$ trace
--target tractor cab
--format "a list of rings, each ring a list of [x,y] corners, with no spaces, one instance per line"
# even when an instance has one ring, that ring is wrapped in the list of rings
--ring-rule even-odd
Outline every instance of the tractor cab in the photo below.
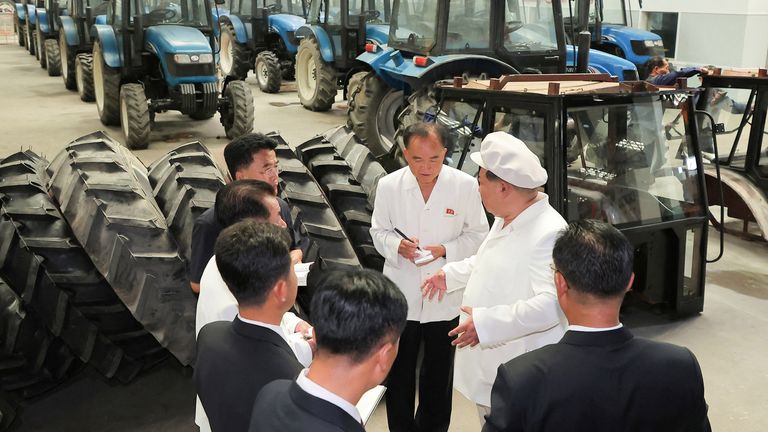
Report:
[[[564,75],[509,75],[497,79],[441,82],[436,88],[438,103],[426,116],[452,130],[454,145],[448,163],[473,175],[479,170],[467,155],[479,150],[481,139],[490,132],[503,131],[520,138],[539,158],[550,176],[544,189],[552,205],[568,220],[597,219],[613,224],[627,236],[635,247],[635,282],[626,303],[650,304],[657,310],[682,315],[698,313],[703,309],[707,235],[707,208],[701,152],[699,148],[697,116],[693,115],[698,89],[661,89],[642,82],[622,83],[606,74],[568,74]],[[679,121],[680,135],[670,136],[663,133],[664,124]]]

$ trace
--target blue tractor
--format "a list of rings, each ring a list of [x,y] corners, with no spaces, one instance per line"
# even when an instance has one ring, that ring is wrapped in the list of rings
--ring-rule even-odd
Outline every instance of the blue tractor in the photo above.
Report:
[[[457,0],[442,2],[422,1],[394,1],[388,45],[370,43],[357,59],[366,64],[366,69],[358,73],[353,80],[361,82],[349,96],[348,125],[377,157],[382,157],[393,149],[395,133],[401,125],[422,120],[425,111],[436,103],[431,93],[433,83],[442,79],[458,77],[488,77],[521,73],[547,74],[562,73],[576,64],[575,47],[567,47],[562,20],[563,13],[559,1],[547,2],[528,0]],[[633,64],[606,54],[602,59],[590,58],[593,71],[636,79],[637,73]]]
[[[42,7],[42,0],[21,0],[21,3],[17,3],[17,16],[20,24],[23,28],[24,42],[23,46],[25,47],[30,55],[36,55],[36,47],[34,33],[36,26],[36,10],[39,1]]]
[[[252,131],[254,119],[253,97],[250,88],[242,81],[229,78],[220,83],[216,75],[215,52],[216,43],[210,0],[184,0],[174,3],[163,0],[112,0],[110,4],[106,24],[96,24],[93,28],[93,77],[97,110],[102,123],[106,125],[121,125],[128,148],[137,149],[146,148],[149,142],[150,129],[156,114],[170,110],[176,110],[196,120],[209,119],[218,111],[227,136],[233,139]]]
[[[68,11],[66,0],[44,0],[44,7],[40,7],[36,9],[36,25],[34,37],[37,50],[37,54],[41,67],[47,70],[49,76],[57,76],[61,74],[61,66],[58,45],[59,22],[57,18],[60,15],[68,15]]]
[[[312,0],[306,23],[295,32],[300,42],[296,58],[296,81],[300,101],[305,108],[314,111],[327,111],[332,107],[339,86],[344,90],[345,97],[356,84],[350,81],[355,72],[362,70],[364,66],[356,57],[365,50],[366,43],[387,44],[391,7],[390,0]]]
[[[258,84],[261,91],[269,93],[279,93],[282,80],[292,80],[295,73],[294,62],[298,47],[298,41],[295,36],[296,30],[304,24],[307,13],[307,2],[303,0],[265,0],[245,1],[231,0],[229,13],[219,15],[221,53],[219,62],[222,73],[226,76],[231,76],[237,79],[245,79],[250,69],[255,71]]]
[[[90,31],[93,24],[106,24],[109,2],[102,0],[67,0],[67,15],[59,15],[58,54],[61,65],[61,73],[66,89],[77,91],[82,101],[90,102],[95,99],[92,72],[92,59],[91,52],[93,48],[93,37]]]

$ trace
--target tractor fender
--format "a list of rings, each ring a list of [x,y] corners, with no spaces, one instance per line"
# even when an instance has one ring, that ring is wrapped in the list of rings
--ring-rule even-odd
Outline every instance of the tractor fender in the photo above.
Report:
[[[296,37],[300,39],[311,36],[315,38],[318,43],[323,60],[327,63],[331,64],[334,62],[333,45],[331,40],[327,32],[322,27],[314,25],[302,25],[296,32]]]
[[[729,189],[737,195],[741,202],[732,202],[736,199],[731,195],[726,194],[724,204],[726,207],[735,206],[741,207],[746,206],[751,213],[759,227],[765,240],[768,241],[768,198],[763,191],[743,175],[725,167],[721,167],[720,172],[720,176],[724,190]],[[705,172],[707,183],[713,182],[716,185],[717,179],[715,168],[706,167]],[[719,194],[709,194],[708,199],[708,205],[722,205]]]
[[[92,32],[100,42],[103,52],[102,52],[105,63],[112,68],[118,68],[122,67],[122,60],[119,47],[116,36],[112,27],[108,25],[95,24]]]
[[[282,40],[287,51],[291,54],[296,54],[297,50],[297,46],[295,43],[295,39],[293,36],[298,28],[306,24],[306,20],[303,18],[298,16],[286,14],[278,14],[268,16],[268,23],[270,28],[270,32],[277,34]]]
[[[221,18],[224,17],[229,16],[230,10],[226,8],[216,6],[211,8],[213,23],[213,32],[214,36],[218,38],[220,34],[220,30],[219,23]]]
[[[72,17],[68,16],[59,16],[60,26],[60,31],[65,33],[66,41],[69,46],[78,46],[80,43],[79,37],[76,25]]]
[[[99,15],[95,16],[94,20],[94,24],[105,25],[107,24],[107,15],[105,14],[101,14],[103,15]]]
[[[52,31],[51,27],[48,23],[47,17],[47,13],[46,9],[42,8],[36,8],[36,14],[38,22],[38,28],[41,33],[44,34],[50,33]]]
[[[248,30],[246,26],[238,16],[234,15],[229,15],[225,16],[220,16],[220,25],[227,23],[231,24],[235,32],[236,40],[238,43],[243,44],[247,43],[249,38],[249,34]]]
[[[375,24],[366,24],[366,41],[372,41],[378,44],[388,44],[389,29],[389,25]]]
[[[23,4],[19,3],[15,3],[16,14],[18,19],[19,23],[23,23],[26,19],[26,11]]]
[[[625,77],[632,77],[632,79],[637,79],[637,69],[634,63],[622,58],[594,49],[590,49],[589,60],[589,66],[590,70],[597,73],[605,73],[617,77],[620,81],[624,81]],[[576,64],[576,58],[577,48],[573,45],[566,45],[566,68],[575,68]]]
[[[34,4],[27,4],[26,13],[27,18],[30,25],[34,25],[36,22],[36,12]]]
[[[393,88],[405,88],[403,82],[412,89],[417,89],[426,84],[438,81],[447,77],[460,76],[466,72],[473,74],[485,73],[489,76],[500,76],[506,74],[514,74],[519,73],[516,69],[503,61],[483,55],[458,54],[428,57],[428,63],[424,67],[416,66],[412,59],[404,59],[399,52],[389,55],[389,61],[379,64],[378,68],[373,69]]]

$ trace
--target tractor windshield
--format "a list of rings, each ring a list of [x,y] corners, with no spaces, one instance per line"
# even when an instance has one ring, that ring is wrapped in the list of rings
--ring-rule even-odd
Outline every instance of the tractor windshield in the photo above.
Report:
[[[505,49],[510,52],[527,52],[556,50],[558,48],[556,32],[557,26],[554,15],[552,2],[545,2],[538,0],[507,0],[506,5],[505,25],[503,31],[503,40]]]
[[[624,0],[601,0],[603,8],[602,22],[608,24],[615,24],[623,26],[627,25]],[[592,21],[594,22],[594,4],[591,7],[590,12]],[[592,0],[593,4],[595,0]]]
[[[300,0],[241,0],[240,5],[240,10],[242,15],[250,15],[252,12],[252,6],[254,2],[259,6],[256,7],[264,8],[268,10],[270,14],[287,14],[305,17],[307,13],[306,1]]]
[[[416,52],[427,52],[433,47],[437,38],[438,2],[426,0],[404,0],[395,3],[389,38],[390,44],[395,44]]]
[[[700,184],[701,168],[698,164],[682,109],[682,100],[668,96],[650,96],[635,99],[634,104],[625,104],[568,108],[567,113],[567,140],[564,146],[568,189],[567,195],[569,218],[592,218],[604,220],[615,225],[630,226],[702,216],[705,212]]]
[[[144,25],[149,26],[165,24],[170,24],[197,27],[210,27],[207,11],[203,0],[138,0],[138,3],[142,9],[144,20]],[[133,7],[136,3],[132,2]]]

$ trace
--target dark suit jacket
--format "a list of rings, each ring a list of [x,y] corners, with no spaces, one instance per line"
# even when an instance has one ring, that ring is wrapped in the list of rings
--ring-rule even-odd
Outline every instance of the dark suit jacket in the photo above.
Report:
[[[258,396],[253,408],[249,432],[364,432],[364,427],[345,411],[333,404],[310,394],[303,390],[295,381],[281,380],[275,381],[264,387]]]
[[[213,432],[237,432],[247,430],[253,404],[260,390],[267,384],[278,379],[295,379],[302,368],[291,349],[282,337],[270,329],[246,323],[236,317],[233,322],[215,322],[205,325],[199,333],[197,343],[197,361],[194,373],[196,389],[209,420]]]
[[[701,372],[695,357],[688,349],[674,345],[636,338],[624,327],[616,330],[592,333],[568,331],[559,343],[546,346],[518,357],[499,367],[491,398],[491,412],[482,431],[588,431],[592,432],[663,431],[710,431]]]

